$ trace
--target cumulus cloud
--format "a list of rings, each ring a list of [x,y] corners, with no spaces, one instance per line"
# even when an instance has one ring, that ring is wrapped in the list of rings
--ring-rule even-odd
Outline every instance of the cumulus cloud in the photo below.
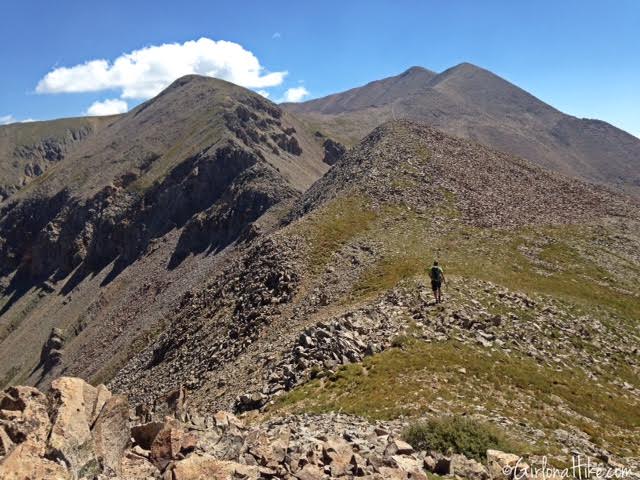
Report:
[[[215,41],[205,37],[199,40],[145,47],[122,55],[111,61],[104,59],[94,59],[75,66],[56,68],[45,75],[37,84],[36,93],[61,93],[94,92],[108,90],[120,90],[122,99],[147,99],[157,94],[174,80],[186,74],[199,74],[223,79],[248,88],[266,88],[280,85],[288,72],[266,72],[255,55],[238,44],[223,40]]]
[[[127,102],[119,99],[107,99],[103,101],[97,101],[92,104],[87,110],[86,114],[94,116],[101,116],[118,114],[128,112],[128,106]]]
[[[270,94],[268,91],[260,89],[261,90],[256,90],[256,94],[257,93],[266,98],[269,98]]]
[[[305,97],[309,95],[309,93],[305,87],[299,86],[300,87],[295,87],[287,89],[284,94],[282,101],[285,102],[299,102]]]

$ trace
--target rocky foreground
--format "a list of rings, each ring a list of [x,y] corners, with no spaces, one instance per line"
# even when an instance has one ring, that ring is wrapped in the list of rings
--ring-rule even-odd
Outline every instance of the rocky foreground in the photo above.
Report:
[[[504,473],[519,460],[517,456],[493,450],[488,451],[486,465],[460,455],[446,456],[439,452],[416,451],[399,437],[400,424],[372,424],[342,415],[296,416],[270,420],[258,425],[246,424],[232,414],[221,411],[207,418],[186,410],[183,390],[167,396],[165,405],[152,413],[141,407],[132,410],[125,396],[111,394],[102,384],[96,388],[77,378],[62,377],[55,380],[47,395],[32,387],[20,386],[7,388],[0,396],[0,476],[3,480],[128,479],[192,480],[199,479],[294,479],[305,480],[342,478],[395,479],[427,479],[427,472],[477,480],[511,478]]]

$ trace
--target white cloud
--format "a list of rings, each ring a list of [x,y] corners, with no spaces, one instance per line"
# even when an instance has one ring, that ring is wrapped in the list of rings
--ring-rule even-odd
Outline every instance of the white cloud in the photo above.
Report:
[[[256,94],[257,93],[262,96],[269,99],[270,93],[265,90],[259,89],[260,90],[256,90]]]
[[[5,125],[13,123],[28,123],[37,121],[38,120],[32,118],[28,118],[21,120],[19,120],[12,115],[6,115],[4,116],[0,116],[0,125]]]
[[[284,96],[282,100],[284,102],[299,102],[305,97],[309,95],[309,93],[305,87],[302,86],[290,88],[285,91]]]
[[[97,101],[92,104],[87,110],[86,114],[94,116],[101,116],[118,114],[128,112],[128,106],[127,102],[122,100],[116,99],[107,99],[103,101]]]
[[[122,99],[147,99],[157,94],[174,80],[186,74],[199,74],[223,79],[248,88],[263,88],[276,86],[281,84],[287,72],[283,71],[266,73],[255,55],[238,44],[222,40],[215,41],[205,37],[198,40],[147,47],[123,54],[111,62],[104,59],[95,59],[70,67],[56,68],[45,75],[39,82],[36,88],[37,93],[60,93],[93,92],[108,90],[120,90]]]

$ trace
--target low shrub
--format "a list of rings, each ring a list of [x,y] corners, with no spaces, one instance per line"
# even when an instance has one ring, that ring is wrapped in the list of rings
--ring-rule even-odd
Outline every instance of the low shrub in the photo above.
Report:
[[[418,423],[408,427],[403,434],[403,438],[417,450],[433,450],[447,454],[458,453],[480,461],[486,460],[486,449],[494,449],[511,452],[516,448],[514,444],[506,438],[504,434],[495,427],[489,424],[458,416],[450,416]]]

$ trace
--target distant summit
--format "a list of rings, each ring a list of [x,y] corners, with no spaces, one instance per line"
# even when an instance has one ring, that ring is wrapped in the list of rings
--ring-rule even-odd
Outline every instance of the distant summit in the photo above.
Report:
[[[371,82],[358,88],[297,104],[284,104],[284,108],[304,118],[328,135],[348,145],[354,144],[377,126],[388,120],[407,119],[428,124],[450,134],[477,141],[491,147],[521,156],[544,167],[591,181],[605,184],[640,196],[640,139],[633,136],[605,122],[578,118],[565,114],[490,71],[469,63],[461,63],[438,74],[422,67],[413,66],[399,75]]]

